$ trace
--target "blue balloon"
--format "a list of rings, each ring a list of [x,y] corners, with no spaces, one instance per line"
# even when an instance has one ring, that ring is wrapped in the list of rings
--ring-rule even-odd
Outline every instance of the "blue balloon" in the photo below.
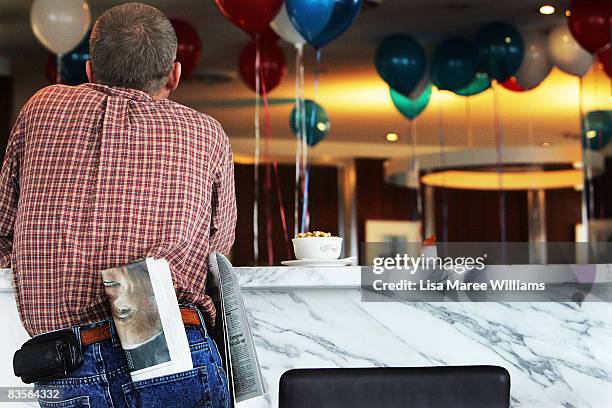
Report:
[[[331,127],[331,124],[327,114],[323,107],[311,100],[305,100],[305,119],[306,141],[309,146],[314,146],[324,139]],[[290,116],[290,126],[295,136],[299,138],[300,134],[299,130],[301,125],[300,115],[294,106]]]
[[[425,73],[426,65],[426,57],[425,52],[421,45],[411,37],[405,34],[395,34],[385,38],[379,46],[376,52],[375,59],[376,68],[379,74],[391,88],[405,95],[409,95],[414,89]]]
[[[476,56],[471,42],[462,38],[451,38],[439,44],[434,53],[431,65],[431,80],[438,88],[452,91],[463,88],[469,85],[475,77],[477,68],[476,61]]]
[[[508,24],[500,22],[493,22],[482,27],[476,35],[475,40],[475,46],[478,58],[479,66],[487,72],[493,78],[501,82],[505,81],[517,72],[522,62],[524,54],[524,43],[520,34],[515,28]]]
[[[63,84],[72,85],[79,85],[83,83],[87,83],[88,79],[86,73],[86,61],[90,59],[89,48],[89,42],[90,32],[74,49],[64,54],[61,59],[61,75]]]
[[[317,49],[321,48],[328,44],[348,29],[355,19],[360,11],[362,0],[286,0],[285,5],[289,16],[296,29],[308,43]]]

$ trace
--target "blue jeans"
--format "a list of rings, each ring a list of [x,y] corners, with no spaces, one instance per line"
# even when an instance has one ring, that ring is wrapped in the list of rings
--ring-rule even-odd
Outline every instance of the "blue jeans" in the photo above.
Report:
[[[194,369],[186,372],[136,382],[132,382],[127,366],[127,362],[114,327],[111,322],[112,339],[107,340],[83,347],[84,364],[66,378],[35,384],[35,388],[42,391],[39,395],[52,395],[54,399],[59,394],[59,399],[46,400],[40,397],[39,403],[42,408],[86,408],[111,407],[115,408],[184,407],[223,408],[230,407],[226,376],[215,343],[208,335],[205,326],[187,326],[186,330],[191,351]],[[73,328],[78,337],[80,330],[102,325],[108,322],[100,322]]]

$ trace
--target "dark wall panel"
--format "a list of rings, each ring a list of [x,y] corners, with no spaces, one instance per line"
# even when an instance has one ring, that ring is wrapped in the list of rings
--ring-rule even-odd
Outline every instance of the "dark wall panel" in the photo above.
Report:
[[[414,190],[389,184],[384,181],[384,160],[378,159],[356,159],[356,204],[358,244],[365,242],[365,224],[367,220],[400,220],[405,221],[417,219],[416,202],[416,195]],[[359,244],[360,258],[362,249]]]
[[[480,191],[457,189],[435,189],[436,215],[436,234],[439,240],[443,240],[444,235],[443,222],[443,205],[445,198],[448,206],[448,242],[495,242],[501,240],[500,221],[500,193],[496,191]],[[506,241],[528,241],[527,195],[526,191],[508,191],[504,193],[506,202]]]
[[[452,189],[435,189],[436,233],[439,240],[443,240],[443,201],[447,199],[448,211],[448,240],[452,242],[495,242],[501,239],[499,216],[500,195],[499,191],[479,191]],[[383,160],[367,159],[358,159],[356,163],[357,177],[357,188],[356,195],[357,201],[358,239],[361,244],[365,239],[365,222],[369,219],[402,220],[416,220],[416,201],[414,191],[409,189],[391,185],[384,182]],[[550,190],[546,192],[547,206],[547,229],[549,241],[574,241],[574,225],[580,221],[580,208],[581,198],[580,193],[569,189],[565,190]],[[528,212],[526,191],[509,191],[504,193],[506,201],[506,222],[507,228],[506,241],[528,241]]]
[[[547,236],[549,242],[571,242],[575,240],[575,225],[581,222],[581,192],[570,189],[561,189],[557,190],[550,190],[546,191],[546,207],[547,205],[546,220]]]
[[[264,186],[266,171],[266,165],[260,165],[259,212],[259,265],[267,265],[267,219],[271,220],[272,232],[273,264],[278,265],[282,260],[293,259],[292,241],[294,228],[294,202],[295,170],[293,165],[278,165],[278,178],[288,231],[289,243],[285,242],[281,219],[276,179],[272,166],[270,170],[272,183],[271,194],[266,194]],[[235,169],[236,191],[238,214],[235,242],[232,255],[234,264],[239,266],[254,265],[253,234],[254,167],[250,165],[236,164]],[[338,176],[336,167],[320,166],[312,166],[310,180],[310,230],[322,230],[338,235]],[[266,212],[269,207],[269,218]]]
[[[612,218],[612,158],[606,157],[604,163],[604,168],[602,173],[593,178],[591,190],[593,202],[592,206],[593,212],[590,216],[593,219]]]

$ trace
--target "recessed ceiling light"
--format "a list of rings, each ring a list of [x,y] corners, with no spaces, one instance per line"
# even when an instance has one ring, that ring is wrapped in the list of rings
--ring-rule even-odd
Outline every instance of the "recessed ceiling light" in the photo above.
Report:
[[[543,141],[545,142],[541,142],[541,146],[544,147],[549,147],[553,144],[551,142]]]
[[[387,141],[392,142],[396,142],[399,138],[398,134],[396,133],[388,133],[386,136]]]
[[[569,17],[571,16],[571,12],[570,10],[566,10],[565,13],[566,16]]]
[[[554,6],[550,5],[544,5],[539,8],[539,12],[544,15],[550,15],[556,12]]]

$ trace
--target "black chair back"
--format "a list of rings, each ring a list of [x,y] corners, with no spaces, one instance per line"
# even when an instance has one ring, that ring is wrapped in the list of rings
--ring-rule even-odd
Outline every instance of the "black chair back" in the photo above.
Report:
[[[279,408],[401,408],[508,408],[510,396],[510,375],[504,368],[495,366],[447,366],[441,367],[389,368],[296,369],[285,372],[280,379]]]

